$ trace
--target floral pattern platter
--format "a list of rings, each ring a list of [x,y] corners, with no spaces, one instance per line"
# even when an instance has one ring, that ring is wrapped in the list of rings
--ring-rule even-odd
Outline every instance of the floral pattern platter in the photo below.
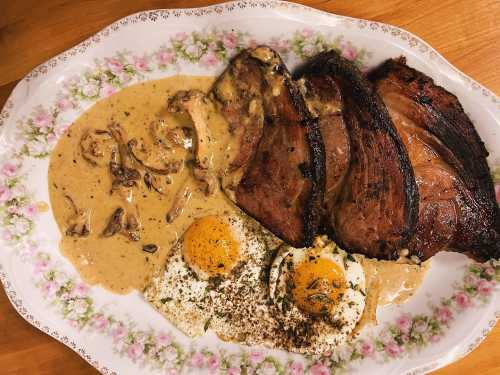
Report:
[[[471,352],[491,330],[500,314],[500,261],[477,265],[462,255],[441,253],[434,258],[423,285],[415,296],[403,305],[384,308],[378,312],[379,327],[367,329],[352,343],[320,357],[307,357],[256,347],[251,348],[222,342],[209,332],[199,340],[188,339],[147,304],[138,293],[118,296],[81,281],[72,266],[58,251],[59,233],[48,204],[47,172],[50,153],[58,139],[76,117],[98,100],[134,83],[180,73],[214,75],[220,72],[229,58],[245,47],[265,43],[278,50],[290,68],[323,49],[334,48],[365,70],[390,57],[405,55],[410,65],[425,72],[458,96],[477,128],[491,153],[489,161],[493,171],[500,161],[500,100],[492,93],[457,70],[422,40],[406,31],[384,24],[332,15],[292,3],[272,1],[239,1],[198,9],[148,11],[132,15],[116,22],[87,40],[36,68],[19,83],[0,114],[0,277],[9,298],[16,309],[27,321],[71,348],[104,374],[175,374],[182,373],[233,374],[330,374],[342,372],[380,374],[421,374],[443,366]],[[493,176],[500,181],[500,173]]]

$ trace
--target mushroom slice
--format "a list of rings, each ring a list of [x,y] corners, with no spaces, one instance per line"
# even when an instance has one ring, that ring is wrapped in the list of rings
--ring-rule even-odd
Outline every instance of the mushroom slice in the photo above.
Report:
[[[90,234],[90,210],[79,209],[76,205],[74,201],[69,195],[65,195],[65,197],[70,204],[75,214],[69,218],[67,222],[67,228],[65,234],[68,236],[85,237]]]
[[[102,130],[89,130],[83,134],[80,140],[80,149],[83,159],[93,166],[105,166],[110,158],[111,153],[116,150],[116,144],[108,131]]]
[[[167,107],[169,112],[174,113],[187,113],[191,117],[196,134],[195,154],[197,163],[202,169],[208,169],[210,166],[211,155],[210,150],[210,132],[208,126],[208,121],[210,113],[213,109],[213,104],[203,92],[196,90],[180,91],[168,100]]]
[[[109,163],[111,173],[113,177],[112,188],[112,192],[120,186],[128,187],[129,188],[134,186],[138,183],[135,181],[140,180],[141,175],[137,169],[133,168],[134,164],[134,158],[130,155],[127,144],[126,139],[127,138],[125,130],[117,123],[111,123],[108,128],[111,135],[118,145],[118,156],[115,150],[111,155],[111,159]]]
[[[194,176],[197,180],[204,183],[205,185],[205,194],[208,196],[212,195],[216,190],[218,185],[218,180],[217,178],[210,170],[206,169],[196,168],[196,166],[193,170]]]
[[[190,199],[192,194],[191,188],[187,185],[185,185],[180,189],[179,189],[175,197],[171,207],[166,216],[167,223],[171,223],[182,214],[183,209]]]
[[[124,211],[123,208],[119,207],[113,213],[110,218],[106,227],[102,233],[104,237],[110,237],[118,233],[122,230],[123,226],[122,224]]]
[[[148,171],[156,174],[163,175],[173,174],[177,173],[181,170],[182,166],[182,161],[178,160],[168,160],[163,152],[156,149],[149,151],[142,144],[140,148],[137,139],[132,139],[127,143],[128,151],[132,157]],[[156,165],[149,164],[149,159],[155,159]],[[146,156],[148,161],[141,159],[140,153]]]
[[[156,146],[157,145],[161,145],[167,149],[171,149],[175,147],[185,148],[189,148],[191,144],[192,140],[188,133],[186,133],[185,128],[177,127],[173,128],[169,127],[167,123],[163,120],[151,122],[150,132]]]
[[[121,206],[114,211],[109,220],[107,225],[104,230],[102,234],[105,237],[110,237],[118,233],[120,233],[126,236],[133,241],[140,241],[140,236],[139,232],[140,228],[140,223],[135,213],[130,212],[126,212]]]

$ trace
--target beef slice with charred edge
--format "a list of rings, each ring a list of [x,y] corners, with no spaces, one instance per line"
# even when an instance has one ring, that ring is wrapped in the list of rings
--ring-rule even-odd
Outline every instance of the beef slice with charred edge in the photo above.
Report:
[[[298,81],[310,112],[318,118],[321,133],[325,149],[325,163],[326,167],[325,174],[326,180],[325,184],[324,205],[325,212],[330,212],[336,201],[342,186],[343,181],[349,168],[350,158],[350,142],[347,130],[342,114],[342,98],[339,87],[331,77],[307,75]]]
[[[450,247],[462,251],[471,252],[473,257],[481,261],[500,257],[500,216],[489,168],[486,159],[488,153],[476,130],[455,95],[436,85],[431,78],[418,71],[407,66],[404,58],[388,60],[372,72],[369,76],[388,108],[399,133],[407,145],[411,162],[414,168],[420,194],[420,207],[417,231],[408,248],[412,253],[425,259],[430,257],[440,250]]]
[[[222,179],[223,190],[238,206],[283,240],[296,247],[310,246],[319,226],[324,189],[324,149],[317,121],[310,114],[300,92],[278,54],[268,47],[262,46],[254,49],[246,50],[236,56],[215,83],[211,91],[229,125],[233,152],[228,155],[225,173]]]
[[[343,101],[343,117],[350,138],[350,165],[339,196],[327,219],[331,229],[333,238],[348,251],[357,252],[380,259],[393,259],[398,257],[398,250],[406,246],[414,232],[418,210],[418,194],[414,176],[406,150],[392,123],[385,105],[359,70],[349,61],[343,58],[336,51],[328,51],[314,57],[297,71],[295,77],[312,76],[335,81],[339,88]]]

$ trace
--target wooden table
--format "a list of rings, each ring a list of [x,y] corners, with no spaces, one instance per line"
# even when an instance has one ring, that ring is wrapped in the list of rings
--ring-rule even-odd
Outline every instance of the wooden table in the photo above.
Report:
[[[385,22],[405,28],[426,40],[458,68],[500,95],[500,69],[497,64],[500,60],[500,0],[485,0],[381,1],[364,0],[360,1],[345,0],[323,1],[308,0],[300,2],[314,7],[339,14]],[[97,0],[93,1],[57,0],[0,0],[0,108],[6,100],[17,81],[37,65],[83,40],[117,19],[140,10],[159,8],[170,8],[207,5],[217,1]],[[0,373],[5,374],[97,374],[95,370],[70,349],[50,338],[25,322],[10,305],[2,288],[0,288]],[[497,326],[481,346],[466,358],[434,373],[439,375],[454,374],[500,374],[498,351],[500,345],[500,326]]]

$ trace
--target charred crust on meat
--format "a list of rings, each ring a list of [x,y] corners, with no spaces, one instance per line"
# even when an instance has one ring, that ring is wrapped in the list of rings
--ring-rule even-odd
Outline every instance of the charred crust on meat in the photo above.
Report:
[[[242,174],[235,180],[223,185],[223,189],[238,206],[276,235],[296,247],[310,246],[320,222],[325,179],[324,174],[325,157],[323,144],[317,120],[310,113],[299,89],[278,54],[268,46],[260,46],[253,49],[245,50],[232,59],[228,67],[216,81],[211,91],[213,99],[218,102],[222,113],[228,121],[231,132],[236,134],[243,129],[242,149],[228,169],[231,174]],[[292,134],[300,140],[293,140],[305,149],[306,160],[299,161],[301,153],[294,153],[298,164],[278,158],[277,153],[282,151],[270,146],[277,144],[271,137],[277,134],[286,138]],[[293,191],[297,196],[293,205],[286,193],[291,178],[296,178],[306,182],[302,191]],[[297,177],[285,177],[277,174],[271,165],[278,162],[289,163],[281,167],[292,172]],[[241,114],[255,118],[247,128],[240,120]],[[257,106],[257,112],[249,113],[248,109],[252,99]],[[283,145],[283,155],[290,155],[289,145]],[[270,197],[271,186],[276,186],[279,191],[275,190]],[[305,162],[308,168],[302,168],[297,165]],[[276,209],[268,213],[273,203]],[[228,186],[233,190],[228,193]]]
[[[487,161],[488,152],[473,124],[465,112],[457,97],[443,88],[436,85],[430,77],[406,65],[406,59],[402,57],[395,59],[389,59],[369,73],[369,78],[379,90],[383,84],[393,85],[394,92],[413,102],[419,109],[419,125],[437,139],[441,144],[439,155],[458,174],[460,182],[457,188],[461,191],[459,201],[460,213],[456,229],[449,246],[462,251],[472,251],[472,256],[481,261],[500,257],[500,212],[496,201],[494,187]]]
[[[343,114],[346,124],[351,124],[348,126],[349,136],[353,137],[351,121],[355,121],[358,128],[385,142],[384,149],[392,148],[391,155],[396,155],[392,161],[393,173],[400,173],[400,180],[402,181],[403,191],[398,193],[404,195],[403,207],[394,207],[395,210],[404,210],[401,220],[394,228],[394,234],[390,234],[391,230],[387,230],[386,238],[367,240],[354,246],[344,240],[344,236],[339,236],[334,227],[332,234],[336,241],[347,250],[361,252],[369,256],[388,259],[393,258],[397,248],[404,247],[414,233],[418,212],[418,192],[412,168],[405,148],[398,134],[395,129],[384,103],[361,72],[357,69],[353,63],[343,58],[336,52],[332,50],[318,54],[295,71],[294,78],[299,79],[305,75],[330,77],[339,85],[344,107]],[[369,149],[375,149],[363,139],[355,141],[351,140],[352,155],[347,180],[353,172],[353,165],[360,162],[357,156],[359,144],[363,144]],[[374,195],[380,193],[381,185],[363,192]],[[343,185],[341,196],[346,189]],[[386,220],[382,217],[377,220]],[[385,177],[394,178],[389,175]]]

